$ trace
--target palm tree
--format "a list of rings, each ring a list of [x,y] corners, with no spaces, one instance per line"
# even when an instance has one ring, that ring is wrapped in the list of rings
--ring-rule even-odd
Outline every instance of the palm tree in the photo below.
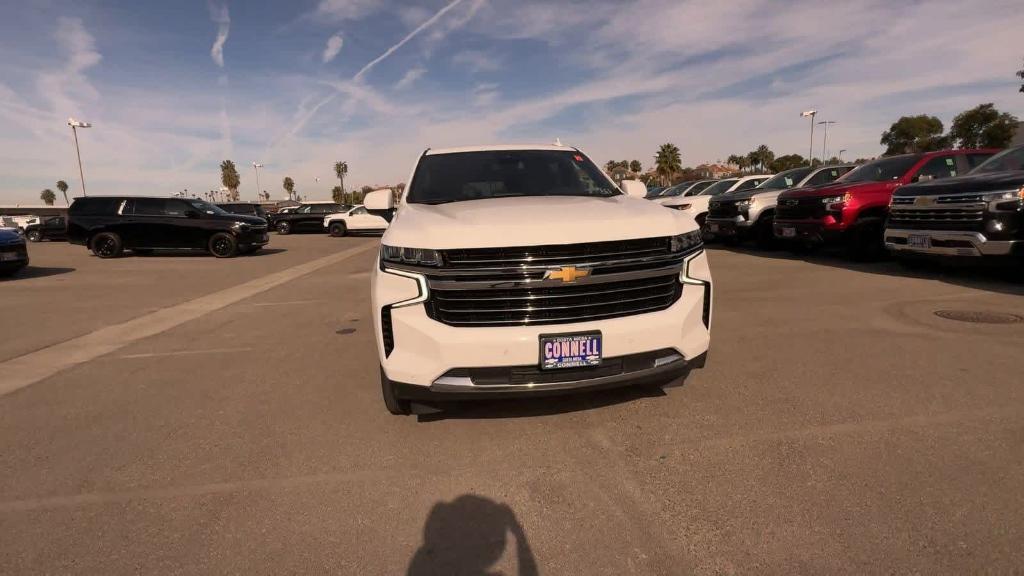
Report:
[[[736,164],[742,173],[751,167],[751,162],[747,156],[736,156],[735,164]]]
[[[678,147],[671,143],[667,143],[660,146],[658,151],[655,157],[656,171],[662,180],[662,184],[666,185],[676,173],[682,169],[680,151]]]
[[[67,183],[62,180],[56,182],[56,186],[63,195],[66,205],[69,205],[68,199],[66,194],[69,187]]]
[[[294,189],[294,180],[290,177],[286,176],[283,180],[283,187],[286,191],[288,195],[289,200],[293,199]]]
[[[347,162],[343,161],[337,161],[334,166],[334,170],[340,182],[341,192],[341,197],[343,200],[345,196],[344,185],[344,177],[348,172],[348,167]]]
[[[221,177],[223,186],[228,188],[232,200],[238,200],[238,189],[240,185],[240,176],[233,161],[226,160],[221,163],[220,167],[222,173]]]
[[[762,173],[766,168],[775,158],[774,154],[767,145],[761,144],[754,152],[756,155]]]
[[[629,164],[630,171],[635,174],[639,174],[642,170],[642,163],[638,160],[632,160]]]
[[[55,193],[50,189],[45,189],[41,192],[40,199],[48,206],[52,206],[56,198]]]

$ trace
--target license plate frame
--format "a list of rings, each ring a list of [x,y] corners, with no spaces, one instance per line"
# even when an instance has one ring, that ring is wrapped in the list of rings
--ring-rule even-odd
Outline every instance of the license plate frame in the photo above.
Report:
[[[783,227],[781,229],[782,237],[787,238],[796,238],[797,234],[796,228],[792,227]]]
[[[910,248],[927,249],[931,248],[931,237],[927,235],[911,234],[907,238],[907,246]]]
[[[540,370],[558,370],[572,368],[596,367],[601,365],[603,358],[603,334],[599,331],[585,331],[587,332],[542,334],[538,336],[539,366]],[[563,345],[567,347],[565,351],[561,349]],[[572,348],[575,341],[576,347]],[[545,347],[550,344],[550,348]]]
[[[0,254],[0,261],[8,262],[9,261],[20,261],[25,259],[20,253],[14,252],[4,252]]]

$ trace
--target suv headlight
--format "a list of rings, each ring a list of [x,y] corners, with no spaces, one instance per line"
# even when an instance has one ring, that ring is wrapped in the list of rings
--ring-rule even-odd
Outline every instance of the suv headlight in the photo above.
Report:
[[[684,252],[702,244],[701,234],[699,230],[694,230],[696,231],[689,232],[671,237],[670,246],[670,251],[674,253]]]
[[[236,222],[233,227],[240,232],[246,232],[250,231],[251,227],[248,223],[240,222]]]
[[[1013,191],[1007,191],[983,194],[980,198],[987,202],[1003,200],[1007,200],[1024,199],[1024,187],[1019,190]]]
[[[439,266],[441,263],[441,257],[439,251],[432,249],[410,248],[398,247],[383,245],[381,253],[384,262],[403,264],[429,266]]]
[[[680,210],[686,210],[690,208],[692,204],[679,204],[681,205],[677,205],[669,206],[669,208]]]
[[[844,202],[844,196],[831,196],[820,199],[823,204],[831,204]]]
[[[736,202],[737,208],[742,209],[746,209],[750,207],[754,202],[751,198],[746,200],[741,200]]]

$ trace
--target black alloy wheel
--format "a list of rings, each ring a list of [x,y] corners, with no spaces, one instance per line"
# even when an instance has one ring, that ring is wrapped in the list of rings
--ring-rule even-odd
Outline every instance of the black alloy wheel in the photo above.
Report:
[[[101,232],[93,237],[90,243],[91,249],[95,255],[101,258],[116,258],[122,255],[123,249],[123,244],[121,239],[118,234],[111,232]]]
[[[231,258],[238,254],[238,246],[237,241],[233,235],[224,232],[220,232],[213,235],[210,239],[208,245],[209,252],[218,258]]]
[[[282,235],[286,235],[291,233],[291,226],[289,222],[279,222],[276,226],[277,233]]]
[[[347,233],[347,228],[345,222],[332,222],[329,228],[329,232],[330,236],[335,237],[344,237]]]

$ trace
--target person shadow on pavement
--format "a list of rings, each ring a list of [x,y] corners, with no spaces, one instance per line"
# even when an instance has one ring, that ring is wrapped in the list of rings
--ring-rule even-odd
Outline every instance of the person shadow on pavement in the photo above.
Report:
[[[518,576],[535,576],[539,574],[535,560],[521,525],[510,507],[477,495],[465,494],[450,502],[438,502],[432,508],[424,526],[424,541],[412,558],[407,572],[408,576],[462,575],[469,576],[514,576],[510,573],[493,570],[505,554],[507,539],[510,533],[515,541],[515,564]],[[502,565],[511,564],[503,560]]]

